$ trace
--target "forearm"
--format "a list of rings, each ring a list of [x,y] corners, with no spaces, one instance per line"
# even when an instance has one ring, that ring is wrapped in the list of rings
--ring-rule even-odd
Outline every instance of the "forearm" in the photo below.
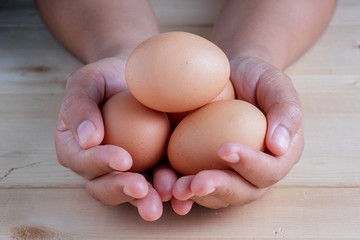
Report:
[[[234,0],[229,0],[225,5],[214,28],[211,39],[223,49],[230,59],[246,56],[258,57],[281,69],[285,68],[300,56],[317,40],[324,30],[330,20],[336,5],[336,0],[304,0],[300,1],[284,0],[246,0],[242,1]]]
[[[92,62],[103,58],[117,55],[118,56],[126,57],[140,42],[153,35],[159,32],[154,14],[150,4],[147,0],[104,0],[100,1],[96,0],[54,0],[50,1],[46,0],[36,0],[37,6],[44,20],[57,39],[71,52],[84,62]]]

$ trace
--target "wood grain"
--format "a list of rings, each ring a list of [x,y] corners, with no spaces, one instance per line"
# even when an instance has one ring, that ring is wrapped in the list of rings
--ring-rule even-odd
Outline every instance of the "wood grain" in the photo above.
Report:
[[[188,216],[178,216],[170,210],[170,206],[166,203],[163,217],[157,222],[146,222],[141,220],[133,206],[126,204],[114,207],[105,207],[90,198],[83,189],[27,189],[20,191],[13,189],[1,190],[5,194],[0,195],[0,226],[9,232],[0,231],[0,239],[6,239],[19,229],[50,235],[62,235],[64,239],[284,239],[350,239],[358,235],[360,228],[360,192],[358,188],[337,189],[329,188],[295,188],[291,189],[274,189],[258,201],[243,207],[233,207],[217,210],[211,210],[196,206]]]
[[[196,206],[188,216],[177,216],[171,209],[170,204],[165,204],[164,214],[160,220],[152,223],[141,220],[135,208],[128,204],[114,207],[106,207],[91,198],[83,188],[84,180],[57,163],[54,142],[54,135],[58,112],[64,93],[67,77],[82,64],[62,47],[47,30],[33,7],[24,7],[0,14],[0,235],[0,239],[360,239],[360,38],[360,0],[340,0],[333,19],[321,38],[307,53],[286,70],[297,89],[303,105],[306,142],[305,149],[301,160],[284,179],[277,184],[260,200],[243,207],[231,207],[219,210],[211,210]],[[151,0],[162,31],[182,30],[208,37],[223,1],[209,0],[190,1],[164,0]]]

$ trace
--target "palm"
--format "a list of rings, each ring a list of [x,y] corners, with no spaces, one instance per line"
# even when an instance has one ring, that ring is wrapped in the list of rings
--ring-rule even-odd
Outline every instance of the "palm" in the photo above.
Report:
[[[266,140],[267,152],[256,151],[248,147],[235,142],[224,143],[218,150],[218,155],[232,167],[234,171],[209,170],[201,172],[194,176],[184,176],[177,181],[173,191],[176,198],[173,202],[174,211],[184,214],[191,209],[192,201],[209,208],[217,208],[229,205],[242,205],[255,200],[262,196],[267,188],[283,178],[300,158],[303,148],[304,140],[302,126],[301,106],[296,92],[289,78],[278,69],[256,58],[242,58],[231,61],[232,70],[231,75],[237,98],[250,102],[261,109],[267,117],[268,125]]]

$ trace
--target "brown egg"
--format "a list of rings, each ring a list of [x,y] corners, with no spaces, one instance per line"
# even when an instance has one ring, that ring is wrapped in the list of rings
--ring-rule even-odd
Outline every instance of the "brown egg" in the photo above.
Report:
[[[167,144],[170,134],[170,125],[167,117],[165,113],[153,110],[141,104],[133,97],[129,91],[123,91],[113,96],[103,105],[102,110],[105,130],[105,134],[103,144],[109,144],[119,146],[127,150],[132,157],[133,161],[133,165],[129,171],[136,172],[143,172],[155,166],[165,155]]]
[[[190,175],[195,174],[202,170],[209,169],[229,169],[231,168],[217,156],[217,150],[224,142],[235,141],[244,144],[254,149],[263,151],[265,148],[265,136],[267,125],[266,119],[262,112],[257,108],[249,103],[239,100],[225,100],[211,103],[208,104],[185,117],[174,130],[170,138],[167,152],[169,161],[172,167],[178,172],[183,175]]]
[[[230,74],[230,65],[226,56],[222,50],[214,44],[206,39],[191,33],[181,32],[168,32],[149,38],[136,47],[129,57],[126,65],[125,76],[128,87],[130,91],[136,99],[145,105],[156,110],[167,112],[183,112],[192,110],[200,107],[211,101],[215,97],[223,90],[228,81]]]
[[[229,80],[227,84],[220,94],[210,101],[211,102],[226,100],[234,99],[235,98],[235,94],[233,86],[230,80]],[[167,113],[172,129],[174,129],[181,121],[184,118],[189,114],[196,110],[192,110],[192,111],[183,112],[171,113]]]

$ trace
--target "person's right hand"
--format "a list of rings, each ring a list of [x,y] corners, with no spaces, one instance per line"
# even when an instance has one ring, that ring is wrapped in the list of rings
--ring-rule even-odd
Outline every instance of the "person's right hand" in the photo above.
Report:
[[[112,145],[100,145],[104,135],[104,127],[100,108],[101,104],[114,94],[127,88],[124,76],[125,60],[120,58],[113,57],[100,60],[84,66],[73,73],[68,79],[64,99],[60,111],[58,124],[55,138],[56,150],[59,163],[87,179],[86,189],[93,197],[106,205],[117,205],[122,203],[129,202],[136,206],[142,218],[149,221],[157,220],[162,214],[162,199],[170,193],[165,192],[160,195],[145,178],[141,173],[124,172],[132,167],[132,158],[126,150]],[[167,174],[171,177],[173,173],[169,170],[161,173],[166,178]],[[167,185],[160,181],[160,185]],[[169,192],[172,186],[168,186]]]

